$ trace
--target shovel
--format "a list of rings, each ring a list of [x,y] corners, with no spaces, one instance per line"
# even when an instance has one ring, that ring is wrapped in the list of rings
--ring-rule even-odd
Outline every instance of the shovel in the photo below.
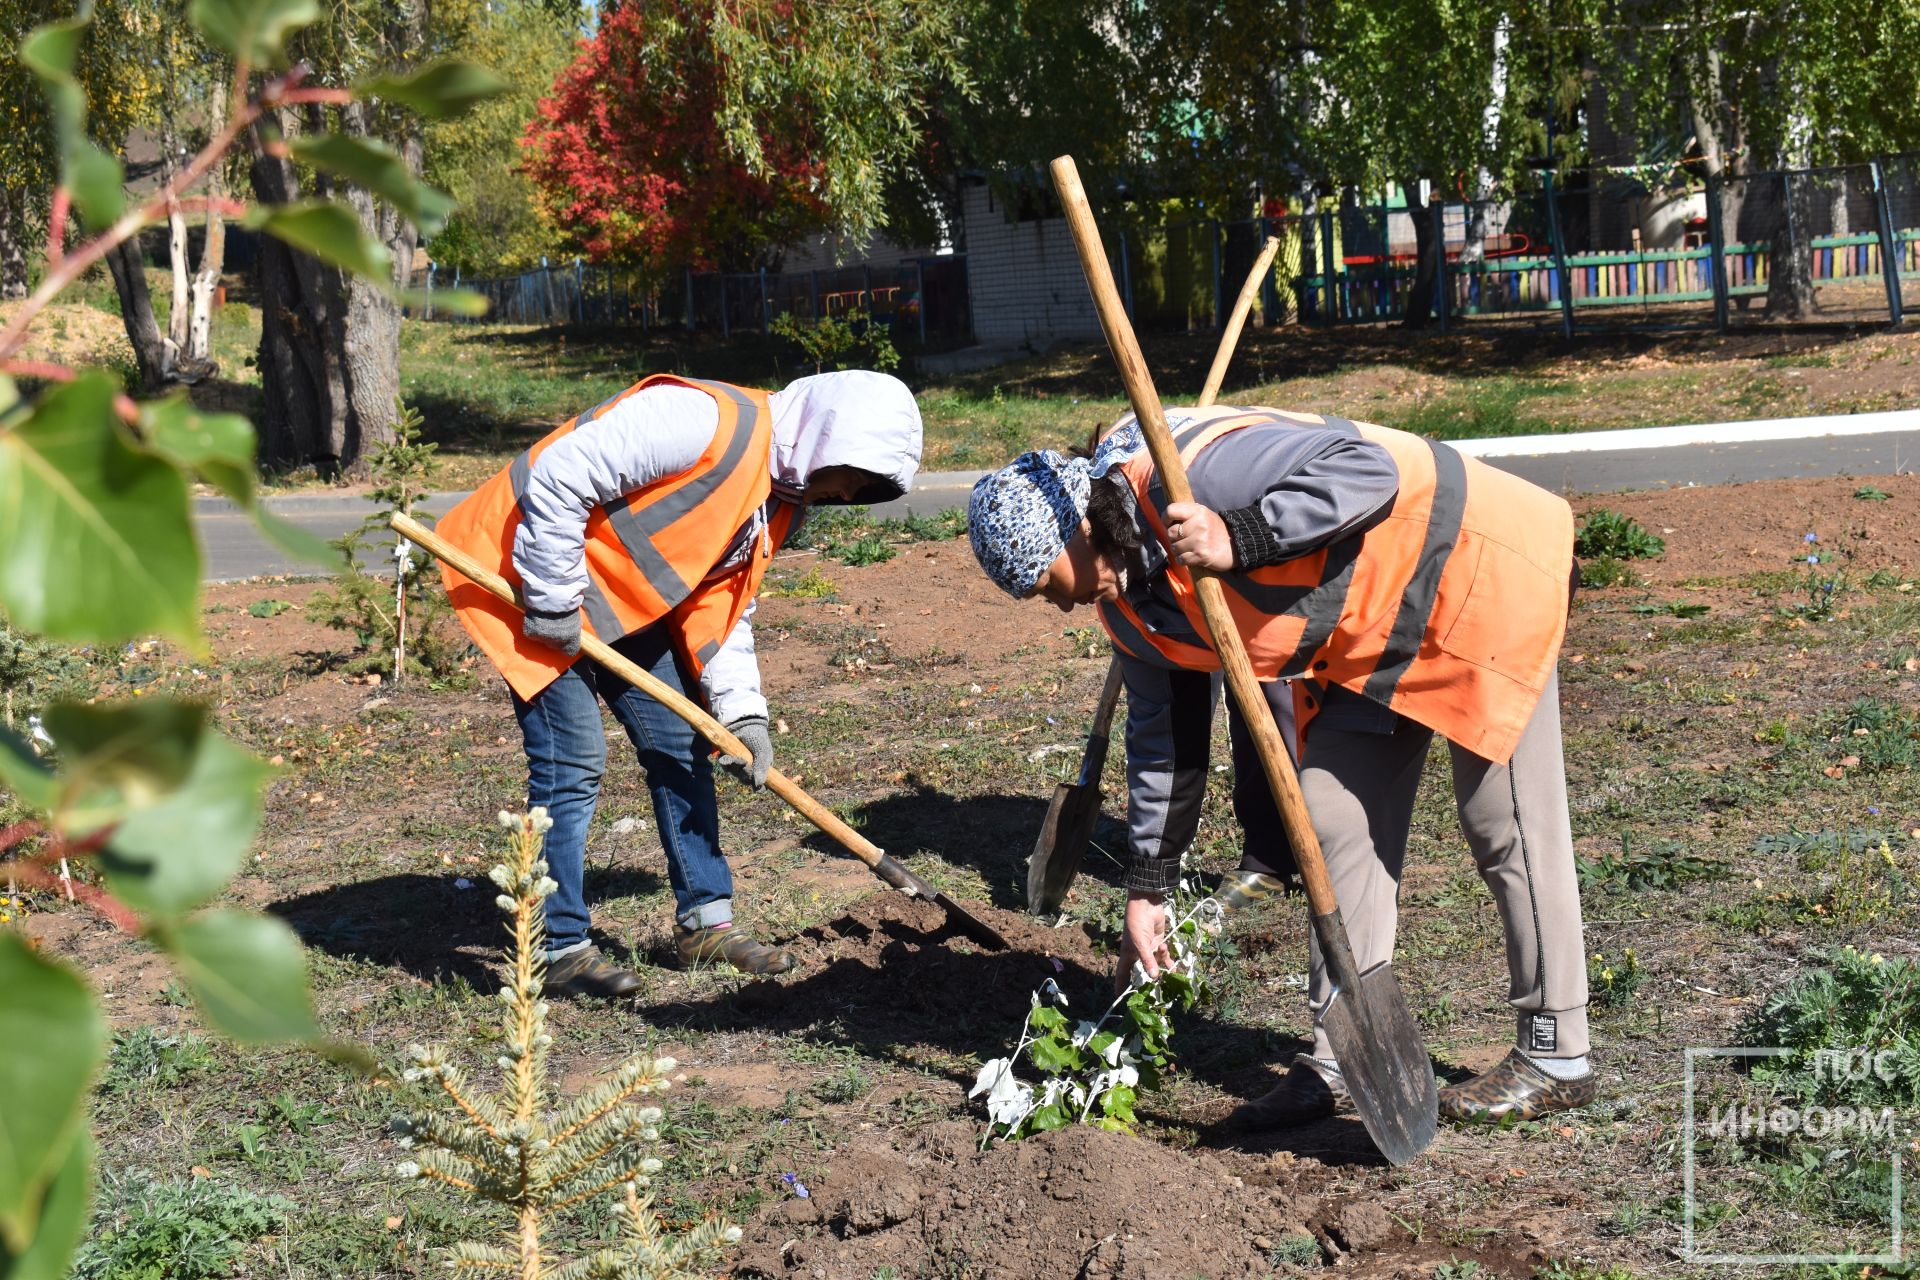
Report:
[[[1192,575],[1213,647],[1261,760],[1301,871],[1317,935],[1333,990],[1322,1020],[1355,1106],[1376,1147],[1394,1164],[1405,1163],[1429,1146],[1437,1127],[1437,1091],[1430,1057],[1388,962],[1359,973],[1318,842],[1292,764],[1245,651],[1216,576],[1195,568]],[[1089,283],[1096,310],[1170,502],[1192,502],[1191,489],[1136,338],[1122,308],[1092,212],[1071,156],[1054,159],[1051,171]]]
[[[849,850],[877,876],[896,889],[940,905],[955,928],[991,949],[1007,949],[1008,943],[1000,933],[875,846],[779,770],[770,770],[766,786],[796,811]],[[581,652],[678,714],[721,752],[743,759],[751,759],[751,751],[702,708],[589,633],[581,634]],[[388,522],[395,532],[420,546],[500,600],[521,608],[517,590],[503,579],[410,517],[395,513]]]
[[[1118,658],[1112,661],[1099,699],[1076,782],[1058,784],[1029,860],[1027,888],[1029,911],[1045,917],[1059,910],[1081,864],[1100,811],[1100,781],[1109,750],[1111,724],[1122,685]],[[1254,297],[1280,246],[1280,238],[1269,236],[1242,287],[1225,328],[1197,404],[1204,407],[1213,405]]]

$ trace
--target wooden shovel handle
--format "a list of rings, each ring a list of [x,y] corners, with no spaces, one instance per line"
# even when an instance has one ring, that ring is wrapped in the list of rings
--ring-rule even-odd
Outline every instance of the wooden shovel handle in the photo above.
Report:
[[[723,753],[742,759],[751,759],[752,751],[700,706],[625,657],[596,636],[582,632],[581,651],[680,716]],[[849,850],[866,865],[877,870],[885,854],[783,773],[770,769],[766,786],[796,811]],[[388,523],[398,534],[418,544],[495,597],[518,608],[523,608],[516,588],[412,518],[395,513]]]
[[[1196,404],[1201,407],[1211,406],[1216,399],[1254,298],[1270,268],[1281,242],[1278,236],[1268,236],[1242,287],[1227,321],[1211,367]]]
[[[1212,573],[1194,567],[1191,571],[1211,641],[1259,754],[1299,866],[1313,914],[1324,917],[1338,909],[1333,890],[1291,760],[1234,623],[1219,582]],[[1063,156],[1051,162],[1051,172],[1075,241],[1098,315],[1169,501],[1192,502],[1192,492],[1138,342],[1124,311],[1087,197],[1071,157]]]

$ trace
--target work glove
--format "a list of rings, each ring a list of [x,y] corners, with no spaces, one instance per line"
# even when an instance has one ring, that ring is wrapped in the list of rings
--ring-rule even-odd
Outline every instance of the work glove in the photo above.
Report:
[[[581,624],[578,611],[550,612],[526,610],[523,619],[523,633],[529,638],[556,649],[570,657],[578,655],[580,651]]]
[[[764,789],[773,761],[773,747],[767,718],[763,716],[745,716],[731,722],[725,727],[751,752],[751,760],[745,760],[733,755],[724,754],[719,757],[719,763],[743,782],[748,782],[755,790]]]

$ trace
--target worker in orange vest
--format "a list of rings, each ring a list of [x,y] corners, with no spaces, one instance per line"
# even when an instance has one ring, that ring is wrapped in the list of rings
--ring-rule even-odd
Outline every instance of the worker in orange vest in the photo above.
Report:
[[[1195,501],[1168,503],[1136,424],[1126,418],[1086,459],[1031,452],[975,486],[969,532],[982,568],[1014,597],[1043,597],[1064,610],[1094,603],[1117,652],[1127,689],[1130,862],[1120,977],[1166,964],[1164,904],[1198,824],[1220,665],[1208,642],[1189,567],[1218,571],[1239,633],[1298,762],[1301,785],[1361,970],[1391,960],[1399,883],[1421,768],[1435,733],[1449,740],[1457,808],[1468,843],[1502,915],[1518,1044],[1492,1071],[1441,1092],[1442,1114],[1463,1121],[1500,1121],[1583,1105],[1593,1098],[1582,929],[1562,756],[1555,668],[1574,582],[1572,513],[1561,498],[1419,436],[1319,415],[1227,406],[1168,412]],[[1231,707],[1235,810],[1244,834],[1242,868],[1222,890],[1229,902],[1271,895],[1297,870],[1250,736]],[[1308,995],[1316,1016],[1312,1052],[1298,1055],[1276,1088],[1228,1117],[1240,1129],[1282,1128],[1332,1114],[1345,1095],[1342,1075],[1318,1019],[1331,993],[1315,940]]]
[[[809,504],[885,501],[908,492],[922,449],[922,425],[912,393],[897,379],[875,372],[846,371],[803,378],[775,393],[665,374],[649,377],[551,432],[450,511],[437,525],[441,535],[520,588],[526,611],[515,610],[451,569],[443,569],[451,602],[464,628],[509,684],[529,763],[529,805],[545,807],[552,821],[544,852],[557,888],[547,899],[548,993],[615,997],[637,989],[639,976],[606,961],[588,939],[589,915],[582,884],[585,844],[607,758],[599,702],[608,704],[632,741],[646,776],[676,904],[676,951],[683,966],[721,962],[756,976],[785,972],[793,958],[734,926],[731,872],[719,846],[717,804],[708,749],[681,717],[579,654],[583,627],[670,686],[701,700],[751,752],[751,759],[720,758],[755,787],[764,787],[774,754],[751,628],[755,597],[774,551],[799,527]]]

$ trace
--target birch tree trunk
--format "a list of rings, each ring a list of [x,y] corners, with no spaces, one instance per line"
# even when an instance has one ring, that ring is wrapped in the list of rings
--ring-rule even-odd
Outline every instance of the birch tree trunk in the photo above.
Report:
[[[177,200],[170,200],[167,211],[169,256],[171,278],[170,307],[167,339],[176,357],[187,350],[190,314],[188,229],[186,217]],[[169,191],[177,175],[176,153],[178,145],[170,126],[161,130],[162,180]]]
[[[1483,116],[1482,135],[1485,146],[1490,150],[1496,145],[1501,125],[1508,84],[1508,53],[1512,25],[1510,16],[1502,13],[1495,28],[1493,39],[1493,56],[1488,103]],[[1464,266],[1479,263],[1485,258],[1485,242],[1488,232],[1487,205],[1492,193],[1492,176],[1484,166],[1476,168],[1474,199],[1460,261]]]
[[[0,185],[0,299],[11,300],[24,299],[28,294],[28,279],[25,253],[26,221],[25,217],[26,193],[11,186]]]
[[[229,195],[224,165],[215,165],[208,174],[206,192],[210,198],[199,265],[190,285],[190,316],[183,364],[206,377],[217,371],[210,357],[210,336],[213,307],[224,265],[225,219],[217,205]],[[227,89],[224,79],[214,77],[215,88],[209,106],[209,119],[225,118]]]

